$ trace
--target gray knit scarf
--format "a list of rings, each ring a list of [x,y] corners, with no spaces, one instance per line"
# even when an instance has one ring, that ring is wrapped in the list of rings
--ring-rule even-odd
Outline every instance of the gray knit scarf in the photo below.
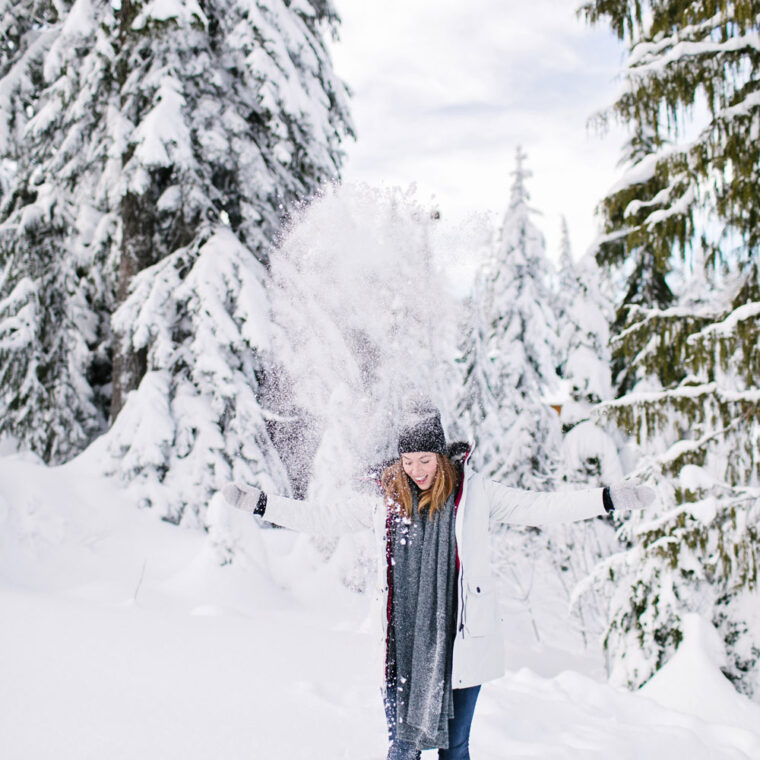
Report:
[[[395,690],[397,737],[418,749],[449,748],[448,722],[453,716],[451,670],[456,611],[456,560],[454,491],[449,497],[444,507],[430,519],[427,512],[419,514],[417,490],[414,486],[412,519],[395,518],[391,521],[392,601],[388,644],[389,666],[389,682],[386,688]]]

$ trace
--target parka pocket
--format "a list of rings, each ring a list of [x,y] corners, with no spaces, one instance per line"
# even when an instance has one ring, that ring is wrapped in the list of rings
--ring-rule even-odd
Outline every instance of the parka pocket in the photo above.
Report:
[[[464,601],[463,617],[464,633],[470,637],[485,636],[496,632],[498,619],[496,605],[496,596],[491,578],[479,580],[475,579],[467,582]]]

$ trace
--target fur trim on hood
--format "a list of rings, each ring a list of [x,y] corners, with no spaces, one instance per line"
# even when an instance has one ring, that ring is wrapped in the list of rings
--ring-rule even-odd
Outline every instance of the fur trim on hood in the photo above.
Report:
[[[463,441],[452,442],[448,447],[447,454],[448,457],[457,468],[460,469],[464,466],[464,462],[471,451],[473,447],[470,443]]]

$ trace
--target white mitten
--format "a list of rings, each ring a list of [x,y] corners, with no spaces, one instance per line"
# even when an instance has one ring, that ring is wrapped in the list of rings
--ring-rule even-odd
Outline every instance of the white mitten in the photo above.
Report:
[[[254,513],[259,505],[260,498],[262,494],[262,490],[252,487],[241,487],[233,483],[228,483],[223,487],[222,492],[225,500],[232,506],[248,512]]]
[[[620,512],[628,510],[633,510],[644,509],[655,500],[656,495],[654,490],[646,486],[638,486],[625,483],[619,483],[609,487],[609,493],[613,507],[616,512]]]

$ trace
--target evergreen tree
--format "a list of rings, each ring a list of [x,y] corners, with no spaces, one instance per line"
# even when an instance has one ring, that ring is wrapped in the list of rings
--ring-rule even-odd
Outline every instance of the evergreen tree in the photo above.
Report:
[[[532,220],[525,183],[524,155],[519,150],[511,201],[494,255],[479,272],[470,302],[469,321],[459,361],[464,365],[464,381],[459,410],[477,444],[473,455],[479,468],[500,481],[540,490],[554,485],[558,477],[575,484],[596,484],[602,475],[620,477],[616,446],[604,431],[588,420],[590,404],[586,397],[600,391],[595,369],[608,378],[609,370],[595,355],[593,365],[584,365],[588,343],[598,350],[599,334],[603,335],[607,320],[590,306],[599,295],[590,295],[598,285],[591,277],[586,282],[572,260],[566,228],[564,224],[562,268],[555,284],[545,255],[543,239]],[[553,600],[569,598],[570,587],[611,550],[613,531],[606,520],[582,524],[541,528],[496,527],[493,536],[492,555],[504,598],[522,606],[529,617],[537,640],[550,642],[553,634],[549,620],[535,611],[536,598],[546,611],[547,588]],[[577,382],[576,400],[562,406],[571,421],[567,424],[579,432],[566,451],[565,440],[560,444],[559,418],[544,396],[558,384],[557,368],[568,371],[567,383]],[[587,642],[586,633],[602,629],[602,607],[586,596],[574,608],[579,620],[579,639]]]
[[[559,457],[559,474],[566,487],[597,487],[620,481],[624,476],[613,426],[603,424],[592,414],[596,405],[613,397],[610,376],[609,323],[612,306],[609,281],[604,280],[593,256],[588,254],[576,263],[572,255],[567,223],[563,217],[556,298],[557,320],[559,328],[559,357],[558,370],[563,386],[560,420],[563,434]],[[614,528],[609,519],[601,519],[552,527],[544,530],[547,549],[563,587],[574,586],[589,574],[599,561],[608,557],[617,549]],[[572,609],[578,618],[586,645],[599,639],[607,624],[605,596],[588,594],[576,599]]]
[[[153,402],[168,415],[144,442],[151,456],[129,457],[137,448],[116,429],[100,449],[114,453],[112,468],[131,481],[145,479],[144,503],[160,503],[169,519],[178,519],[190,502],[196,509],[229,473],[229,451],[243,448],[254,471],[273,458],[256,396],[264,368],[256,341],[263,340],[267,309],[262,287],[268,250],[287,205],[310,196],[321,183],[337,175],[341,161],[340,140],[349,126],[343,85],[334,77],[321,34],[334,30],[337,19],[329,3],[321,1],[238,3],[232,0],[197,3],[191,0],[162,3],[125,1],[116,10],[107,2],[57,4],[46,27],[21,28],[10,68],[0,82],[2,159],[14,165],[0,207],[0,257],[5,273],[0,299],[0,370],[4,391],[0,427],[53,462],[77,453],[120,414],[135,388],[143,399],[132,403],[144,411]],[[197,488],[172,497],[172,487],[151,496],[147,483],[162,483],[179,458],[187,460]],[[210,446],[226,454],[212,463],[203,438],[245,435],[246,440]],[[192,421],[186,416],[202,407],[207,410]]]
[[[502,482],[529,487],[546,487],[551,481],[559,436],[559,427],[555,412],[541,399],[557,382],[557,331],[550,288],[550,265],[546,257],[544,239],[532,220],[533,213],[525,183],[530,174],[524,166],[525,154],[518,147],[510,200],[494,255],[482,272],[477,300],[473,304],[473,320],[464,343],[465,384],[459,410],[477,444],[475,460],[483,472]]]
[[[611,583],[612,613],[606,637],[614,679],[635,686],[647,680],[668,658],[681,639],[683,616],[696,611],[713,623],[723,635],[728,657],[724,673],[746,694],[757,694],[760,687],[760,644],[753,609],[757,609],[758,528],[760,524],[759,460],[760,400],[757,394],[760,297],[756,279],[750,289],[747,283],[729,290],[721,310],[713,306],[634,311],[631,325],[616,341],[625,343],[640,381],[629,394],[601,406],[601,412],[634,437],[640,449],[638,475],[656,482],[665,510],[657,520],[626,526],[623,536],[630,548],[599,571],[599,577]],[[680,369],[681,377],[675,377],[671,361]]]
[[[486,301],[487,265],[477,271],[471,294],[467,300],[464,338],[461,343],[457,361],[462,367],[462,384],[461,393],[457,401],[457,418],[466,435],[473,441],[476,435],[476,426],[480,425],[487,419],[498,419],[500,401],[496,393],[496,378],[493,374],[493,365],[488,355],[489,320],[485,310]]]
[[[114,297],[104,282],[115,242],[114,214],[104,207],[104,177],[109,173],[108,128],[114,126],[107,112],[108,101],[99,100],[99,83],[108,76],[109,61],[102,51],[105,32],[96,25],[91,6],[23,2],[6,6],[10,28],[3,49],[3,76],[0,82],[0,161],[9,169],[0,206],[0,260],[5,272],[0,293],[0,381],[2,385],[0,428],[51,462],[61,462],[79,451],[106,426],[110,372],[108,312]]]
[[[562,246],[560,258],[559,289],[557,296],[557,321],[559,325],[559,374],[568,384],[572,401],[589,407],[612,397],[609,363],[609,324],[612,307],[612,297],[608,290],[609,286],[592,256],[586,256],[576,264],[572,257],[566,223],[563,218]]]
[[[639,248],[647,248],[660,278],[668,273],[672,251],[687,249],[696,238],[701,240],[709,258],[723,258],[727,251],[723,243],[733,235],[742,242],[739,258],[748,262],[757,252],[760,235],[758,216],[760,209],[760,149],[755,132],[760,109],[760,61],[756,53],[760,19],[760,4],[754,0],[690,3],[674,0],[642,2],[638,0],[587,0],[580,10],[591,23],[606,21],[629,48],[624,89],[611,110],[623,124],[630,126],[633,136],[623,157],[631,168],[603,202],[602,208],[608,234],[599,254],[607,264],[622,260]],[[697,137],[683,140],[688,117],[703,108],[707,115],[703,124],[693,124]]]
[[[600,261],[629,271],[628,290],[614,329],[613,348],[619,399],[601,405],[600,411],[635,439],[639,452],[637,474],[656,483],[664,510],[658,519],[623,526],[628,551],[608,562],[596,576],[611,595],[612,607],[606,641],[615,680],[635,686],[645,682],[668,658],[681,640],[684,614],[697,611],[721,631],[729,655],[724,671],[744,693],[760,692],[760,640],[751,608],[757,608],[757,539],[760,510],[760,472],[757,343],[760,336],[758,276],[758,146],[752,134],[759,116],[757,43],[760,5],[756,3],[588,2],[583,8],[590,21],[606,20],[630,48],[625,90],[613,109],[636,135],[626,152],[632,163],[625,178],[602,203],[607,235],[602,242]],[[678,144],[694,105],[705,102],[708,119],[688,143]],[[691,279],[672,289],[680,254],[694,267]]]
[[[609,285],[603,279],[593,256],[587,255],[576,264],[572,256],[567,225],[563,217],[558,290],[556,299],[559,330],[559,360],[558,369],[567,397],[563,401],[560,416],[563,434],[560,462],[563,480],[588,486],[608,484],[622,479],[622,468],[615,438],[591,416],[594,406],[613,397],[610,375],[609,323],[613,299],[605,292]]]

